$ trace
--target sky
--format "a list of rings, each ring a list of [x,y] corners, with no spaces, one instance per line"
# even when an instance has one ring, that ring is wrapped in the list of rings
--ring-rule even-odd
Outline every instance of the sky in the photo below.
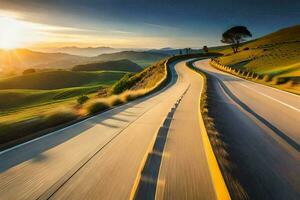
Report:
[[[12,32],[16,32],[14,38],[20,40],[14,43],[33,47],[48,48],[63,46],[105,46],[129,48],[161,48],[166,47],[181,48],[185,47],[200,48],[205,45],[211,46],[220,45],[221,33],[232,26],[245,25],[252,33],[254,38],[259,37],[285,27],[300,24],[300,0],[294,0],[216,0],[101,0],[0,0],[0,25],[4,35],[12,37]],[[17,27],[11,29],[12,23]],[[6,39],[3,43],[11,42]]]

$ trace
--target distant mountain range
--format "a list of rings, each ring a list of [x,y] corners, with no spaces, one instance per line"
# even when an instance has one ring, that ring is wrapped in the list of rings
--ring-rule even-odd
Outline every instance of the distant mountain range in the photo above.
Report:
[[[127,59],[132,61],[143,67],[151,64],[159,60],[166,58],[168,55],[160,53],[152,52],[147,52],[127,51],[112,53],[107,53],[96,56],[91,57],[72,55],[64,53],[44,53],[36,51],[25,49],[17,49],[8,51],[4,50],[0,50],[0,73],[19,73],[25,69],[28,68],[46,69],[50,68],[57,69],[69,69],[76,65],[115,60]]]
[[[90,47],[82,48],[74,46],[70,47],[66,47],[55,49],[54,48],[53,52],[58,52],[70,54],[75,55],[91,57],[106,53],[114,53],[122,51],[122,49],[118,49],[109,47]]]
[[[64,47],[50,50],[49,52],[54,53],[65,53],[73,55],[83,56],[92,57],[97,56],[103,54],[113,53],[125,51],[147,52],[164,54],[171,55],[175,55],[180,53],[180,49],[184,54],[184,49],[173,48],[169,47],[158,49],[151,49],[131,48],[122,48],[102,47],[88,47],[84,48],[73,46],[69,47]],[[200,50],[194,49],[191,51],[198,51]]]

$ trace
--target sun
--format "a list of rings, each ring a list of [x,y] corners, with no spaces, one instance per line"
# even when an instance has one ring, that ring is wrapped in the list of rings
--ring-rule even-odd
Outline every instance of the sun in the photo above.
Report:
[[[31,25],[31,24],[26,22],[17,20],[13,18],[0,16],[0,25],[1,29],[0,34],[0,48],[3,49],[13,49],[23,47],[31,43],[35,40],[34,33],[34,29]]]

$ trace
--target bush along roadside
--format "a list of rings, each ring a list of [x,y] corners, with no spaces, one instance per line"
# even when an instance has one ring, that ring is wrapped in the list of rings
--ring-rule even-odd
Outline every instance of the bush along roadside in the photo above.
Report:
[[[217,59],[212,58],[210,62],[210,65],[221,71],[237,76],[244,79],[263,84],[293,93],[300,94],[300,92],[298,92],[291,89],[297,85],[299,85],[299,82],[297,80],[290,77],[280,77],[273,74],[259,74],[248,70],[242,69],[237,69],[233,67],[221,64]]]

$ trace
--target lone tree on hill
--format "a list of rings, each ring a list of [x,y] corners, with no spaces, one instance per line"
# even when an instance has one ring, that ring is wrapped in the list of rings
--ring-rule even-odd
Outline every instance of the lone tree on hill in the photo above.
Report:
[[[242,26],[236,26],[229,29],[222,34],[222,39],[221,41],[222,43],[231,44],[231,46],[233,50],[234,53],[237,53],[241,42],[245,41],[247,37],[252,37],[252,36],[251,32],[246,28],[248,27]]]

